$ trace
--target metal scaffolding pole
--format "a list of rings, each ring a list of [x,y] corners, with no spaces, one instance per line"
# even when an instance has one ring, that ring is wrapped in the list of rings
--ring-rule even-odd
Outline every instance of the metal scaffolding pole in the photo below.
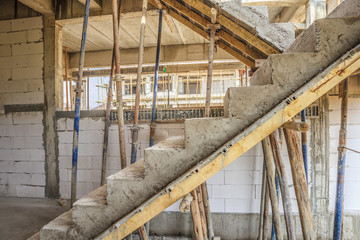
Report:
[[[143,58],[144,50],[144,42],[146,23],[147,8],[148,2],[147,0],[143,0],[142,13],[141,23],[140,36],[139,54],[138,59],[138,69],[137,74],[136,93],[135,100],[134,119],[133,126],[131,130],[132,132],[132,136],[131,157],[131,163],[135,163],[137,158],[138,138],[139,127],[138,124],[139,120],[140,96],[141,89],[142,71]]]
[[[86,0],[85,9],[84,19],[82,33],[81,49],[80,50],[79,67],[78,76],[76,84],[76,90],[75,111],[74,124],[73,137],[72,160],[72,169],[71,190],[71,207],[76,200],[77,174],[78,150],[79,131],[80,117],[81,92],[82,79],[85,51],[86,38],[88,21],[90,5],[90,0]]]
[[[307,185],[309,181],[308,178],[308,166],[307,149],[307,133],[305,132],[301,132],[301,138],[302,148],[302,152],[304,164],[305,172],[307,183]],[[305,109],[301,111],[301,121],[304,123],[306,123],[306,109]]]
[[[345,79],[342,84],[342,89],[341,112],[341,122],[339,134],[338,160],[337,181],[336,203],[335,208],[334,224],[334,228],[333,239],[336,240],[342,240],[343,213],[344,191],[344,179],[345,171],[346,149],[347,125],[347,120],[348,98],[348,81],[349,80]]]
[[[153,97],[152,113],[151,117],[150,132],[150,141],[149,145],[150,147],[154,145],[155,124],[156,114],[156,110],[157,90],[158,76],[159,68],[160,54],[161,44],[162,28],[162,24],[163,10],[159,10],[159,18],[158,33],[157,48],[156,55],[155,74],[154,80]]]

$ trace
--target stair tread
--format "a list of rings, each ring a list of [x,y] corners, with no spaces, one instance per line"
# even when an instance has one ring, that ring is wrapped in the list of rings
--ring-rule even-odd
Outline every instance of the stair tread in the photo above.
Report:
[[[173,136],[175,137],[171,137],[163,141],[162,141],[155,145],[150,148],[150,149],[154,150],[163,149],[170,149],[174,148],[177,149],[181,149],[185,148],[185,143],[184,136]]]
[[[54,219],[43,227],[42,230],[53,230],[62,232],[66,232],[68,231],[73,227],[72,210],[70,210],[66,212]]]
[[[105,205],[107,204],[107,200],[106,199],[107,195],[106,184],[96,189],[87,195],[83,197],[74,203],[74,207],[83,206],[92,206],[96,207]]]
[[[108,177],[107,180],[139,180],[144,179],[144,160],[138,160],[138,161],[125,168],[118,172]]]

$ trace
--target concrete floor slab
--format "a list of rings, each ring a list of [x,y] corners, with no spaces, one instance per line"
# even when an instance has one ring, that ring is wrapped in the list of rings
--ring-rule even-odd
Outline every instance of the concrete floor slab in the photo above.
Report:
[[[27,239],[40,230],[40,228],[59,215],[68,209],[68,207],[60,206],[56,200],[27,198],[16,198],[0,197],[0,238],[4,240],[15,240]]]

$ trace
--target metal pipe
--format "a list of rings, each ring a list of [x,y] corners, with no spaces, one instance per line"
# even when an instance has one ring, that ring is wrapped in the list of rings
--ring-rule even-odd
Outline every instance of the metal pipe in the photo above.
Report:
[[[144,50],[144,42],[146,23],[147,8],[148,2],[147,0],[143,0],[142,11],[141,25],[140,34],[140,43],[139,47],[138,66],[137,76],[136,91],[135,101],[134,116],[134,121],[132,129],[131,128],[132,134],[131,159],[131,163],[137,162],[136,161],[137,157],[138,139],[139,125],[138,127],[139,116],[140,94],[141,89],[142,71],[143,58]]]
[[[149,145],[150,147],[154,145],[155,126],[156,112],[157,89],[159,67],[160,57],[161,44],[162,28],[162,24],[163,10],[159,10],[159,18],[158,33],[157,46],[156,55],[155,74],[154,80],[153,97],[152,113],[151,117],[150,132],[150,141]]]
[[[341,112],[341,124],[339,134],[338,160],[337,182],[336,203],[335,208],[334,223],[334,227],[333,240],[342,240],[343,211],[344,205],[343,207],[344,197],[344,179],[345,171],[346,149],[347,127],[347,120],[348,98],[348,79],[345,79],[342,84],[342,89]]]
[[[88,21],[90,5],[90,0],[86,0],[85,9],[84,19],[82,33],[81,49],[80,50],[79,67],[78,76],[76,84],[76,91],[75,112],[74,123],[73,138],[72,161],[72,169],[71,190],[71,208],[76,199],[77,174],[78,150],[79,131],[80,117],[81,92],[82,79],[85,51],[86,38]]]
[[[115,48],[113,48],[111,66],[110,74],[109,79],[106,108],[105,115],[104,137],[103,145],[102,162],[101,182],[101,186],[105,184],[106,174],[107,159],[108,149],[108,139],[110,123],[110,116],[111,104],[113,100],[113,94],[112,90],[113,82],[113,78],[115,59]],[[120,26],[120,22],[121,4],[121,0],[119,1],[118,12],[118,26]]]
[[[65,45],[65,78],[66,88],[66,92],[65,97],[66,95],[66,110],[69,111],[69,104],[68,97],[69,99],[68,92],[69,94],[68,85],[68,64],[67,60],[68,62],[67,55],[67,48]]]
[[[304,164],[306,178],[307,186],[308,184],[308,166],[307,149],[307,133],[305,132],[301,132],[301,138],[302,148],[302,152]],[[301,121],[304,123],[306,123],[306,109],[303,109],[301,112]]]
[[[120,153],[121,169],[125,168],[127,164],[126,159],[125,137],[124,132],[124,124],[122,94],[122,84],[120,72],[120,64],[119,33],[119,23],[118,25],[119,17],[117,11],[118,10],[117,5],[117,0],[112,0],[113,27],[114,43],[115,66],[115,76],[116,86],[117,106],[118,128]]]
[[[277,170],[275,170],[275,182],[276,192],[277,200],[279,203],[279,178]],[[275,240],[276,238],[275,234],[275,230],[274,221],[272,223],[272,239]]]

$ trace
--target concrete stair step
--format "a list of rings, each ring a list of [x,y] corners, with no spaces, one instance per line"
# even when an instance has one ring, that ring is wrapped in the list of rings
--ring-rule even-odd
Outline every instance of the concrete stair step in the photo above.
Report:
[[[267,113],[283,100],[284,98],[292,93],[291,89],[286,86],[272,85],[260,85],[256,86],[247,87],[239,88],[229,88],[224,99],[224,113],[226,117],[239,119],[242,123],[244,128],[248,126]]]
[[[62,214],[47,224],[40,230],[40,239],[72,239],[86,239],[82,236],[77,234],[73,227],[74,226],[72,216],[72,210],[70,210]]]
[[[110,206],[107,205],[107,185],[104,185],[99,188],[75,202],[73,207],[72,214],[73,221],[76,228],[79,231],[85,236],[89,238],[100,231],[103,230],[112,223],[113,220],[120,216],[118,215],[116,210]]]
[[[316,20],[307,30],[302,33],[286,51],[287,53],[310,52],[317,52],[322,53],[324,61],[329,63],[334,61],[350,50],[352,46],[360,40],[360,36],[353,33],[360,29],[360,12],[358,17],[344,18],[328,18]]]
[[[360,16],[360,1],[358,0],[345,0],[347,1],[343,1],[326,17],[329,18],[336,18],[355,17]]]

